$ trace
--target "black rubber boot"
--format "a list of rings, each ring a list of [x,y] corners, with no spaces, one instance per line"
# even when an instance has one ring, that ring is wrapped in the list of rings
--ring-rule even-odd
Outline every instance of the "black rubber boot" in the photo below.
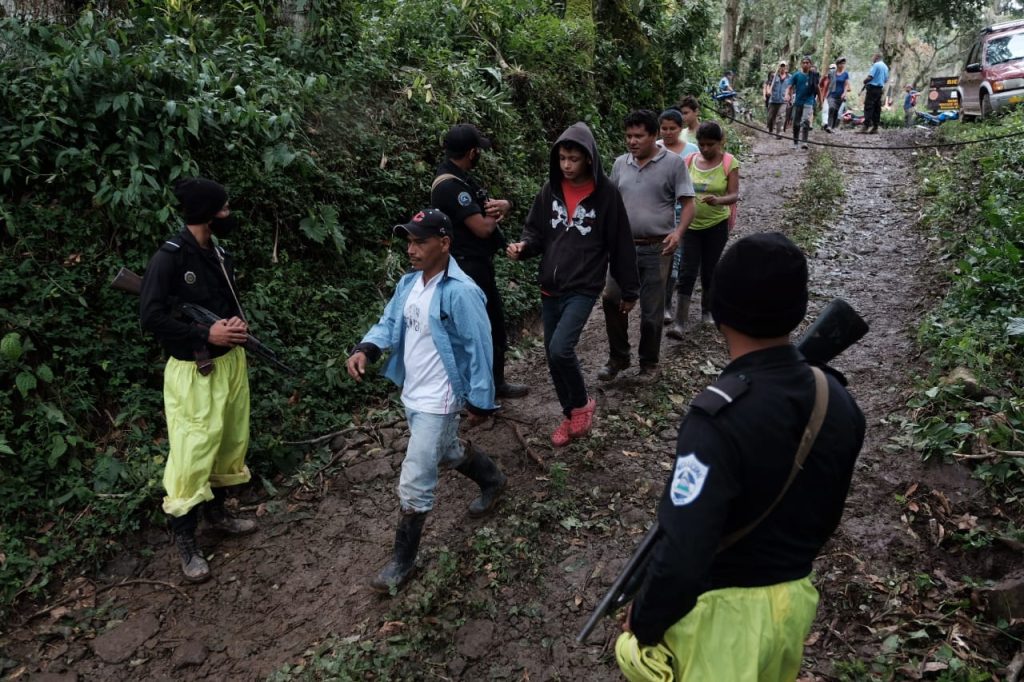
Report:
[[[666,331],[666,335],[671,338],[679,340],[683,339],[685,334],[691,302],[689,297],[680,296],[674,318],[672,327]]]
[[[485,453],[471,446],[469,446],[467,460],[454,469],[471,479],[480,487],[481,495],[470,503],[468,507],[469,516],[475,518],[483,516],[491,512],[507,486],[507,477]]]
[[[225,506],[225,501],[227,497],[227,489],[223,487],[212,487],[214,499],[203,504],[203,514],[210,526],[222,532],[232,535],[245,535],[255,532],[257,525],[253,520],[236,518]]]
[[[175,543],[179,552],[182,572],[186,581],[196,583],[206,581],[210,576],[209,566],[196,542],[195,536],[198,520],[198,507],[194,507],[181,517],[168,516],[168,523],[172,531]]]
[[[408,580],[412,573],[414,568],[422,531],[427,513],[403,512],[396,533],[393,557],[371,582],[371,588],[378,592],[387,593],[393,588],[399,588]]]

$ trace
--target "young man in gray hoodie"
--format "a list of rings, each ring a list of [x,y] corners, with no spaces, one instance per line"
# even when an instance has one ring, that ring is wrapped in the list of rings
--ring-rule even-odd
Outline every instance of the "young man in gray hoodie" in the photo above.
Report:
[[[580,121],[566,129],[551,149],[549,179],[537,194],[525,223],[521,241],[507,246],[507,255],[515,261],[541,255],[539,270],[545,349],[550,373],[564,416],[550,439],[558,448],[589,432],[596,405],[588,393],[575,350],[583,328],[605,284],[607,272],[623,291],[618,311],[626,315],[639,298],[639,279],[635,248],[627,214],[618,190],[603,173],[593,133]]]

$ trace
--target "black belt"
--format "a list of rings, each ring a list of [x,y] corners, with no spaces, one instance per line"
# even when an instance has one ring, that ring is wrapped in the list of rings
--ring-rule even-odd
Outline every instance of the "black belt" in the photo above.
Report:
[[[639,245],[650,245],[661,244],[668,235],[656,237],[650,237],[634,238],[634,244]]]

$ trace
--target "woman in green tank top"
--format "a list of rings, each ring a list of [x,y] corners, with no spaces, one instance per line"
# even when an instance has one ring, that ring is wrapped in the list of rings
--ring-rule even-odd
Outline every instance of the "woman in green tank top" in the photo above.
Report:
[[[678,300],[674,323],[667,333],[671,338],[682,339],[689,313],[690,300],[699,273],[702,287],[702,322],[711,322],[709,293],[714,269],[725,247],[735,214],[734,208],[739,196],[739,162],[731,155],[724,152],[724,133],[717,123],[709,121],[701,124],[697,133],[697,143],[701,153],[687,156],[686,163],[696,194],[696,216],[683,235],[683,254],[681,268],[677,283]]]

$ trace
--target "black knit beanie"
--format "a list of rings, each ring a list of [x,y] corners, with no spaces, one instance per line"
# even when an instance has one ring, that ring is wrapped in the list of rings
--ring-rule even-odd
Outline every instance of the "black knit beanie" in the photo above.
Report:
[[[773,338],[787,335],[798,326],[806,314],[808,299],[808,271],[806,258],[797,246],[784,235],[776,232],[751,235],[736,242],[724,253],[715,269],[711,291],[711,312],[716,324],[725,324],[742,333],[755,338]]]
[[[197,225],[209,223],[227,202],[228,196],[226,188],[218,183],[205,178],[191,178],[179,181],[175,186],[173,191],[180,204],[180,210],[186,224]]]

